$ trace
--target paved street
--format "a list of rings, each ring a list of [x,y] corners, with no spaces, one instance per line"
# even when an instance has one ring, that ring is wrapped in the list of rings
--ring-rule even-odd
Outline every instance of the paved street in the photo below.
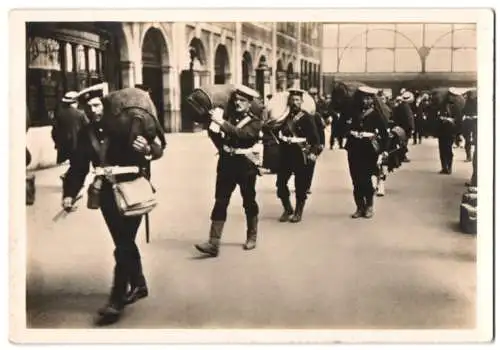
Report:
[[[319,160],[311,196],[306,206],[302,223],[278,223],[281,207],[275,195],[274,176],[267,175],[258,179],[258,200],[261,210],[259,239],[256,251],[247,252],[240,249],[245,237],[245,219],[238,191],[233,196],[224,233],[221,254],[217,259],[201,259],[192,245],[207,239],[215,182],[215,150],[205,134],[168,134],[169,145],[166,155],[153,165],[153,181],[162,197],[160,205],[151,214],[151,243],[146,245],[143,226],[138,239],[151,295],[127,309],[122,321],[111,328],[331,328],[340,329],[373,328],[469,328],[475,325],[476,237],[458,232],[459,205],[465,182],[470,176],[472,163],[465,163],[464,149],[455,149],[455,170],[452,176],[438,175],[440,169],[436,139],[426,139],[422,145],[411,146],[409,157],[413,160],[389,176],[386,197],[376,200],[374,218],[353,220],[349,216],[355,210],[345,152],[337,149],[325,151]],[[28,209],[28,326],[40,328],[91,328],[95,310],[104,303],[110,287],[113,263],[112,242],[100,213],[85,209],[85,197],[78,211],[54,224],[51,219],[60,208],[60,175],[65,169],[60,167],[37,172],[37,203]]]

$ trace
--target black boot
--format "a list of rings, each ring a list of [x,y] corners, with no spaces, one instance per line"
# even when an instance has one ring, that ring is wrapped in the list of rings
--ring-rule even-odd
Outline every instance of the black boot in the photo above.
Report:
[[[124,309],[124,302],[123,302],[126,292],[128,281],[125,265],[123,260],[125,257],[118,255],[120,254],[115,250],[115,255],[116,263],[114,271],[114,278],[111,292],[108,303],[103,307],[98,310],[98,315],[95,321],[97,326],[109,325],[115,323],[120,319]]]
[[[132,304],[148,296],[148,290],[145,278],[143,272],[141,258],[138,250],[137,250],[133,259],[128,267],[129,271],[129,278],[130,288],[125,296],[124,300],[124,304],[127,305]]]
[[[296,207],[294,214],[290,220],[290,222],[295,223],[297,223],[301,221],[302,219],[303,210],[305,205],[305,200],[297,200]]]
[[[208,242],[200,244],[196,244],[195,247],[199,251],[212,257],[217,257],[219,253],[220,240],[225,222],[223,221],[212,221],[210,229],[209,237],[210,237]]]
[[[256,248],[256,244],[258,223],[258,217],[256,216],[254,217],[247,217],[247,238],[246,242],[243,246],[244,251],[245,250],[252,250]]]
[[[98,310],[98,315],[94,323],[99,326],[111,325],[119,321],[123,313],[124,308],[123,305],[114,304],[109,302],[108,304]]]
[[[350,216],[355,219],[361,217],[364,215],[365,207],[366,207],[364,197],[357,195],[355,195],[355,201],[357,208],[355,212]]]
[[[366,197],[366,208],[364,212],[364,218],[372,218],[374,214],[373,209],[373,203],[374,199],[372,194],[371,196]]]
[[[289,221],[291,214],[292,216],[294,212],[289,198],[281,198],[281,200],[283,207],[284,210],[282,214],[279,219],[280,222],[285,222]]]

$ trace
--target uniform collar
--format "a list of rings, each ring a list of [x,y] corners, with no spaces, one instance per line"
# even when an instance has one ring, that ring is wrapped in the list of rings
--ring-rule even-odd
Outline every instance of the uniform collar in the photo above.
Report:
[[[248,116],[248,113],[246,112],[244,113],[235,113],[232,119],[233,119],[234,123],[236,124],[238,123],[246,117]]]
[[[92,121],[90,124],[92,125],[93,129],[101,131],[105,129],[104,124],[102,120],[102,119],[98,121]]]

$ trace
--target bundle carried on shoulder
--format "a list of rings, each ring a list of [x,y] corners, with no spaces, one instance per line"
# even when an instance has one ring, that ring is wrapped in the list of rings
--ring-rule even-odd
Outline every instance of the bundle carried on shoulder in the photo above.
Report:
[[[160,141],[163,148],[167,147],[163,129],[159,121],[156,108],[148,93],[138,88],[125,88],[120,90],[114,91],[105,96],[102,101],[104,110],[103,122],[107,125],[112,135],[117,138],[125,138],[128,140],[134,139],[139,134],[145,137],[148,141],[152,142],[157,137]]]
[[[210,121],[209,111],[218,107],[223,109],[226,113],[230,113],[233,106],[229,103],[237,87],[233,84],[215,84],[213,85],[208,85],[197,88],[186,98],[186,108],[187,112],[192,118],[196,122],[207,126]],[[256,117],[263,118],[264,104],[261,98],[256,98],[251,103],[250,110]]]
[[[268,118],[265,123],[273,126],[277,126],[281,125],[284,120],[289,112],[288,99],[289,101],[290,91],[284,91],[274,94],[269,101],[267,106]],[[302,94],[303,102],[301,108],[309,114],[312,115],[316,113],[316,104],[312,96],[305,92]]]
[[[348,109],[352,106],[354,99],[355,94],[358,89],[366,84],[356,81],[337,81],[332,84],[331,96],[330,109],[342,114],[343,113],[348,113]]]

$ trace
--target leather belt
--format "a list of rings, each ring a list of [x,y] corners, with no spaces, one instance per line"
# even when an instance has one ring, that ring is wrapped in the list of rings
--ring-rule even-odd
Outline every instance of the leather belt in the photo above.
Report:
[[[96,167],[93,172],[96,176],[115,175],[123,174],[138,173],[140,172],[140,168],[137,166],[110,166],[106,167]]]
[[[242,155],[254,153],[257,151],[253,148],[255,147],[247,148],[235,148],[225,145],[223,145],[222,149],[224,150],[223,151],[229,154],[236,155]]]
[[[365,138],[369,139],[377,137],[376,136],[376,134],[371,132],[366,132],[350,131],[350,135],[351,135],[356,138],[360,139]]]
[[[288,137],[284,136],[280,131],[279,135],[279,139],[287,143],[303,143],[307,141],[308,140],[304,137],[295,137],[297,136]]]

